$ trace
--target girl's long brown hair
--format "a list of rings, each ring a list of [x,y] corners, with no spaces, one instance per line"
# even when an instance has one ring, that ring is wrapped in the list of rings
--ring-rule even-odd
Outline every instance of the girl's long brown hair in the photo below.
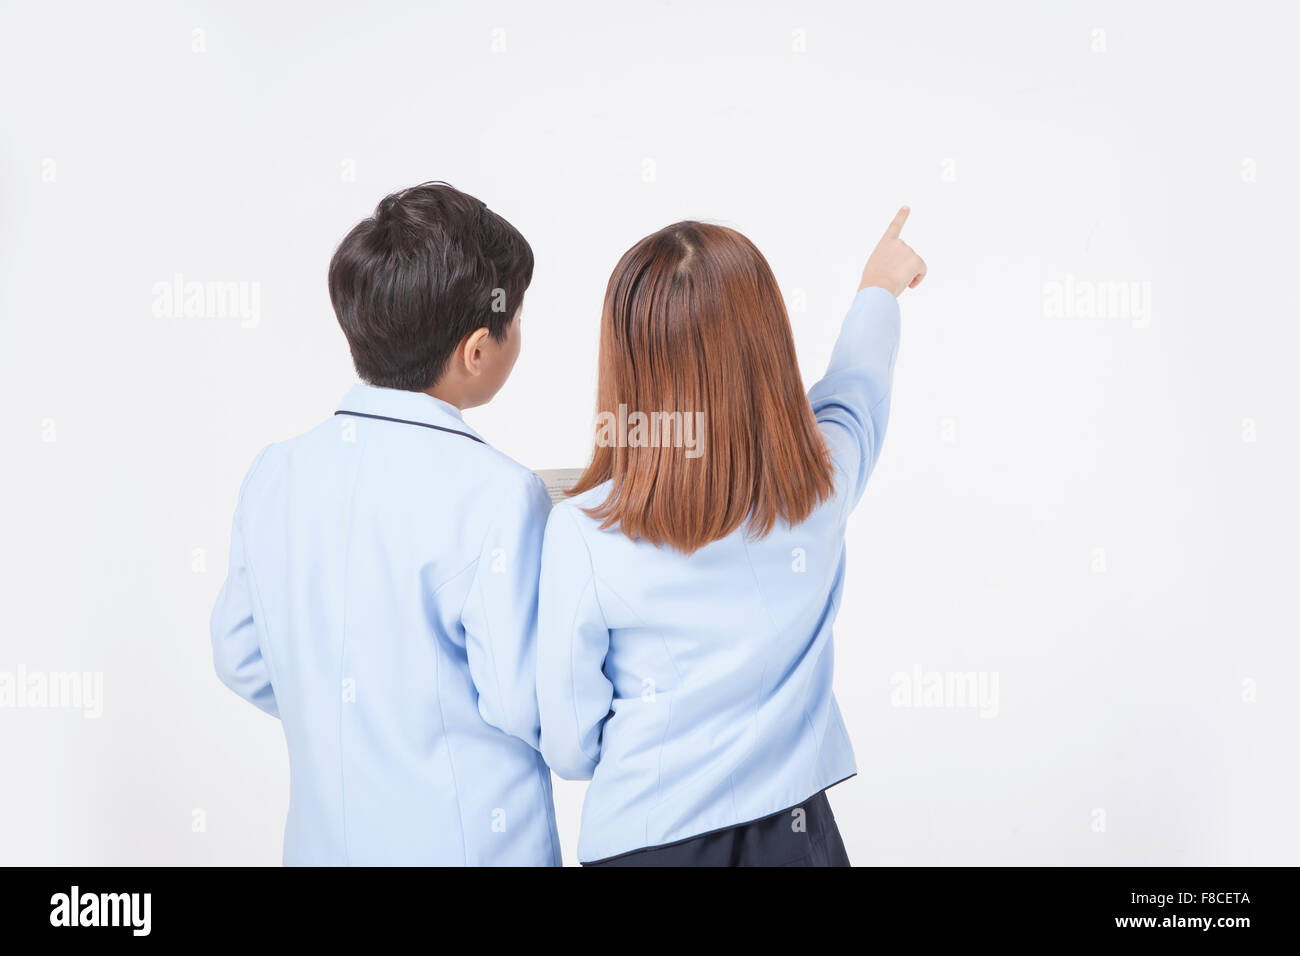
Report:
[[[598,413],[618,417],[620,404],[628,413],[679,412],[684,422],[703,412],[702,454],[690,458],[688,448],[664,442],[653,445],[597,441],[591,462],[570,494],[578,494],[613,479],[608,498],[586,511],[605,528],[617,525],[624,534],[689,553],[729,534],[746,521],[755,539],[768,535],[777,519],[796,525],[833,492],[832,463],[802,386],[789,320],[779,287],[764,257],[744,235],[723,226],[687,221],[671,225],[641,240],[623,255],[610,278],[603,307],[599,362]]]

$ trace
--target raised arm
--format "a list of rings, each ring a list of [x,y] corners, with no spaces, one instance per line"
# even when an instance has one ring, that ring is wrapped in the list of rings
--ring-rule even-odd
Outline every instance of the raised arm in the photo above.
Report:
[[[900,317],[897,297],[908,288],[915,288],[926,277],[926,264],[901,238],[901,231],[910,211],[906,205],[899,210],[867,261],[857,294],[841,329],[825,376],[809,390],[809,399],[829,446],[837,469],[843,476],[847,493],[846,510],[857,504],[879,453],[889,415],[893,369],[900,336]]]

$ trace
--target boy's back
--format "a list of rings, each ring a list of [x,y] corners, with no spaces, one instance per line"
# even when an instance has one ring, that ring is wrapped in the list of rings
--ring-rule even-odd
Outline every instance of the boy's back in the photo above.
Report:
[[[330,418],[308,433],[264,449],[246,476],[234,520],[228,576],[211,619],[214,660],[224,683],[283,722],[291,766],[291,794],[283,855],[287,864],[450,864],[559,865],[549,773],[537,750],[539,729],[535,685],[536,596],[541,542],[550,502],[542,480],[485,443],[464,423],[456,406],[421,390],[359,385],[349,391]],[[365,343],[346,324],[356,314],[338,307],[361,371],[367,378]],[[455,392],[456,368],[437,379]],[[376,229],[396,228],[379,216]]]

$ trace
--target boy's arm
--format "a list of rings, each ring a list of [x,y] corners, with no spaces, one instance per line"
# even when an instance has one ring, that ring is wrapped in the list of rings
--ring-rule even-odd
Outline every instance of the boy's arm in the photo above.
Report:
[[[902,207],[867,261],[859,288],[836,343],[826,375],[809,392],[809,400],[828,443],[835,466],[845,476],[848,491],[847,506],[857,505],[879,453],[889,415],[893,370],[900,337],[900,317],[897,297],[908,288],[917,287],[926,275],[926,265],[899,236],[909,213],[908,207]]]
[[[226,686],[267,713],[278,718],[279,714],[268,667],[260,649],[255,622],[241,526],[240,506],[237,507],[232,529],[228,573],[211,615],[210,628],[214,664],[217,675]],[[260,454],[248,473],[250,477],[261,458]]]
[[[461,615],[471,678],[478,692],[478,709],[484,721],[539,748],[539,719],[535,680],[536,664],[538,578],[543,537],[551,503],[544,483],[533,474],[510,481],[495,503],[496,518],[483,543]]]
[[[609,630],[598,599],[591,556],[570,508],[556,508],[548,524],[543,551],[539,611],[538,695],[542,718],[542,755],[550,767],[565,779],[590,779],[599,760],[603,725],[610,712],[614,688],[602,670],[609,647]]]

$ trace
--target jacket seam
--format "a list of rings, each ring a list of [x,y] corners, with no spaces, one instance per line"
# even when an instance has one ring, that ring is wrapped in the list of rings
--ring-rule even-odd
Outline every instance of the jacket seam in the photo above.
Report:
[[[347,536],[345,542],[344,571],[344,586],[342,590],[343,609],[341,619],[339,662],[339,675],[342,680],[346,655],[348,623],[348,588],[346,582],[351,581],[352,544],[354,524],[356,519],[355,506],[356,493],[366,453],[366,446],[362,442],[359,448],[356,469],[352,477],[352,486],[349,493]],[[347,828],[346,791],[346,776],[344,769],[343,729],[344,725],[344,703],[340,687],[336,687],[335,691],[338,710],[338,745],[340,812],[340,824],[345,865],[350,864],[350,851]]]

